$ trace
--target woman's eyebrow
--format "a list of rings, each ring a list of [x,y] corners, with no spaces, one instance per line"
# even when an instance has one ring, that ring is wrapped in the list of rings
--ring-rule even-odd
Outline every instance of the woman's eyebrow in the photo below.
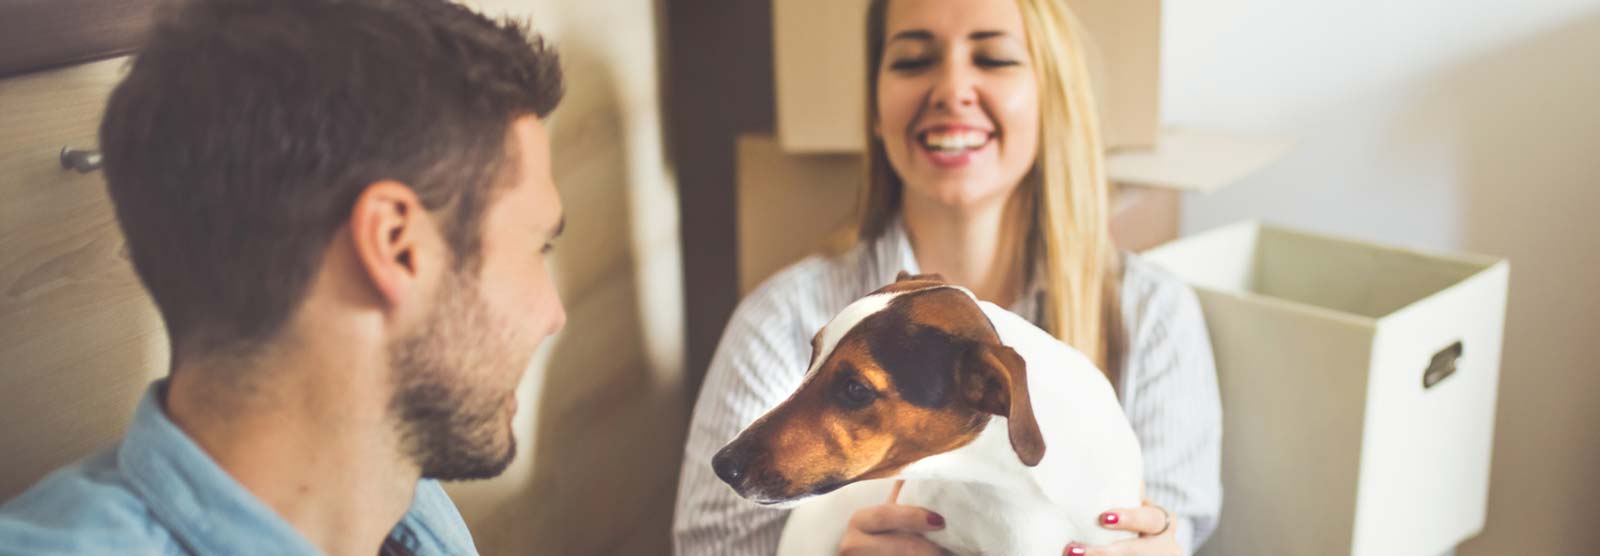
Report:
[[[895,33],[891,38],[889,42],[900,40],[906,40],[929,41],[933,40],[933,34],[929,31],[921,29],[914,29],[910,30],[906,30]]]
[[[897,32],[891,37],[890,42],[898,40],[926,41],[930,41],[934,40],[934,36],[930,31],[923,29],[913,29]],[[1005,31],[997,30],[980,30],[972,32],[968,36],[969,40],[978,41],[990,39],[1007,37],[1011,35]]]

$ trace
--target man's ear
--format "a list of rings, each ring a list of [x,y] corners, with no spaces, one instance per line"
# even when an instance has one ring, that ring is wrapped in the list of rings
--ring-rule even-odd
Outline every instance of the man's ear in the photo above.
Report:
[[[1022,357],[1005,345],[977,342],[969,349],[962,368],[960,382],[965,396],[979,411],[1007,418],[1010,442],[1019,459],[1027,466],[1037,465],[1045,453],[1045,444],[1032,409],[1028,390],[1026,364]]]
[[[431,220],[414,191],[402,183],[387,180],[371,183],[359,196],[353,206],[349,222],[353,246],[358,265],[378,293],[390,307],[399,305],[416,286],[421,276],[423,253],[422,239],[431,228]]]

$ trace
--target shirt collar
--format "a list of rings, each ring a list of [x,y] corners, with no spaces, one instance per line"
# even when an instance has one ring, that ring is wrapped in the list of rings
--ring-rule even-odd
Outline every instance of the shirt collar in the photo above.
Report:
[[[154,381],[141,400],[117,454],[119,466],[152,513],[190,552],[198,554],[318,554],[322,553],[287,522],[224,471],[202,449],[166,416],[162,406],[167,380]],[[411,507],[390,536],[419,556],[475,554],[471,539],[453,503],[434,480],[420,480]]]
[[[118,452],[119,466],[156,518],[191,552],[203,554],[255,554],[267,547],[278,553],[314,554],[321,553],[290,525],[225,472],[164,414],[161,401],[168,382],[164,379],[152,384],[138,405],[134,418]]]

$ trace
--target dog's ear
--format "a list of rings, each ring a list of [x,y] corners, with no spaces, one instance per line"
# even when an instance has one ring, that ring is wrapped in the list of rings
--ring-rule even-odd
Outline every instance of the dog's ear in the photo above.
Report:
[[[965,396],[978,410],[1007,418],[1010,442],[1019,459],[1027,466],[1036,466],[1045,454],[1045,444],[1032,409],[1028,390],[1026,364],[1022,357],[1008,346],[977,341],[968,351],[961,373],[960,383]]]

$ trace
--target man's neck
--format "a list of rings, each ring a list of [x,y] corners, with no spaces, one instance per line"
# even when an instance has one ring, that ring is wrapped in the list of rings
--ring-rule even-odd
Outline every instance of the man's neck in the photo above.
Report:
[[[238,368],[207,367],[204,363],[175,368],[163,402],[168,416],[231,476],[314,544],[332,556],[377,554],[379,547],[410,506],[420,471],[399,453],[398,436],[386,413],[386,405],[372,392],[373,380],[382,372],[347,356],[317,357],[300,354],[263,358]]]
[[[1005,307],[1011,306],[1022,293],[1026,282],[1022,249],[1026,232],[1026,217],[1016,194],[971,207],[952,207],[919,197],[908,191],[903,209],[906,231],[921,272],[941,274],[949,282],[967,287],[980,299]]]

